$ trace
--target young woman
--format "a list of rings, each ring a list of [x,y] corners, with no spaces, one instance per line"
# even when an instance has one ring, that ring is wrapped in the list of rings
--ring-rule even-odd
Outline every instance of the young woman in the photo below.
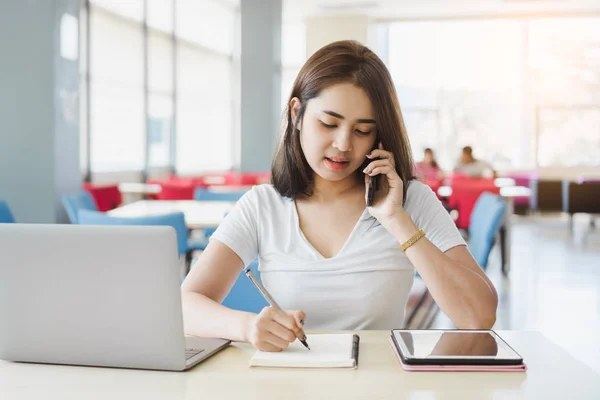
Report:
[[[424,151],[424,160],[415,164],[415,174],[418,179],[425,181],[431,181],[438,180],[443,177],[443,172],[439,166],[435,158],[434,151],[430,148],[426,148]]]
[[[436,302],[459,328],[491,328],[495,321],[497,296],[492,284],[470,254],[452,220],[429,188],[412,179],[413,163],[409,144],[392,80],[384,64],[372,51],[357,42],[343,41],[330,44],[316,52],[304,65],[295,81],[286,114],[287,123],[272,164],[272,185],[259,185],[248,192],[219,226],[208,246],[182,285],[185,332],[192,335],[219,337],[248,342],[258,349],[279,352],[304,333],[303,328],[348,330],[397,328],[403,325],[405,308],[416,270],[425,282]],[[257,256],[263,284],[285,312],[266,307],[259,315],[228,309],[221,304],[244,267]],[[366,193],[370,176],[379,179],[373,205],[366,208]]]

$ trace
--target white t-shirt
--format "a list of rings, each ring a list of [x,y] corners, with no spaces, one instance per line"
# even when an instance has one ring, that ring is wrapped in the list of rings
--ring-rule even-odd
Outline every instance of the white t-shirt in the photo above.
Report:
[[[221,223],[211,239],[216,239],[228,246],[248,265],[258,255],[262,283],[282,309],[303,310],[306,314],[305,329],[331,330],[390,329],[402,327],[409,293],[415,274],[413,266],[394,237],[369,214],[366,208],[338,255],[326,259],[310,244],[301,231],[295,202],[280,195],[272,185],[260,185],[247,192]],[[442,251],[465,243],[449,215],[429,187],[417,181],[412,181],[408,188],[405,208],[416,225],[424,230],[428,239]]]

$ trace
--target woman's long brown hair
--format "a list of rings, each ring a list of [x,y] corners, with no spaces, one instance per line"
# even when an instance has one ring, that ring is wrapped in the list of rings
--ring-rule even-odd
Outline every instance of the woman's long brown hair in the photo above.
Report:
[[[338,41],[325,46],[312,55],[301,69],[293,85],[285,113],[286,123],[271,166],[273,184],[276,190],[283,196],[294,199],[300,195],[311,196],[313,187],[313,171],[306,161],[300,143],[300,132],[296,125],[303,119],[308,101],[318,96],[327,87],[341,83],[351,83],[363,89],[368,95],[374,111],[377,128],[377,136],[376,143],[381,142],[384,149],[393,153],[397,172],[404,183],[404,200],[409,182],[413,177],[413,159],[395,88],[389,72],[379,57],[367,47],[355,41]],[[289,103],[295,96],[302,102],[294,124]],[[355,172],[362,182],[363,171],[359,169]]]

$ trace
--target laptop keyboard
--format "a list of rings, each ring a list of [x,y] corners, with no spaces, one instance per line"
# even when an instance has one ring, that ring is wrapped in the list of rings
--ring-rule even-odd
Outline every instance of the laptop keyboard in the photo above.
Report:
[[[185,351],[186,360],[188,360],[193,357],[199,354],[205,350],[203,349],[196,349],[186,348]]]

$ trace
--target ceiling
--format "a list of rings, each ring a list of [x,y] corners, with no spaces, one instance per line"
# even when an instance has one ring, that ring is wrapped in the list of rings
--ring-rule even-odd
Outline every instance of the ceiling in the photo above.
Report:
[[[509,16],[552,15],[590,13],[600,14],[600,0],[284,0],[284,19],[302,19],[307,16],[336,15],[362,15],[381,20],[454,18],[461,17],[492,17]]]

